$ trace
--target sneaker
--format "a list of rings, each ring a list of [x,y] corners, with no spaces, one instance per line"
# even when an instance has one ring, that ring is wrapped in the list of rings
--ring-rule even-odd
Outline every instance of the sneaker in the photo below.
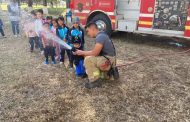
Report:
[[[97,88],[95,87],[100,87],[101,86],[101,82],[103,82],[99,79],[93,82],[88,82],[85,84],[85,88],[90,89]]]
[[[74,69],[72,68],[74,67],[69,65],[68,68],[70,69]]]
[[[45,54],[44,53],[44,51],[41,51],[41,55]]]
[[[19,37],[16,35],[14,35],[14,37]]]
[[[67,67],[69,71],[74,71],[74,68],[70,66],[68,67]]]
[[[17,37],[21,37],[20,33],[19,35],[18,33]]]
[[[8,38],[5,36],[3,36],[3,38]]]
[[[36,44],[35,47],[35,49],[38,49],[39,48]]]
[[[56,63],[55,59],[53,62],[52,60],[52,64],[56,64]]]
[[[68,67],[69,69],[73,69],[73,65],[69,64]]]
[[[82,75],[81,78],[83,78],[83,79],[88,77],[88,75],[86,73]]]
[[[61,66],[63,63],[65,63],[60,61]]]
[[[48,65],[49,63],[46,59],[44,62],[45,65]]]
[[[76,74],[77,77],[82,78],[82,79],[87,78],[87,74],[86,73],[84,74]]]

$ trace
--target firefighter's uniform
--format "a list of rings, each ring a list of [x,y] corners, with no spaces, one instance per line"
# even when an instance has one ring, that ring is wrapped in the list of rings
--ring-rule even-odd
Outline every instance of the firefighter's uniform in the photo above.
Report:
[[[100,78],[107,78],[105,79],[110,78],[106,75],[109,70],[110,70],[111,66],[115,66],[115,56],[113,57],[109,56],[105,56],[110,59],[109,60],[107,59],[103,56],[87,56],[84,61],[85,69],[86,67],[86,72],[88,76],[90,82],[93,82]]]

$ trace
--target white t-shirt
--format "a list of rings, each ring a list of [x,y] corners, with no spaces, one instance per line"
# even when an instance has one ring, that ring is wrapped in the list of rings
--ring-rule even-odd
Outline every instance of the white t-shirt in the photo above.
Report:
[[[42,19],[36,19],[35,22],[35,31],[38,36],[40,36],[41,31],[42,33],[43,27]]]

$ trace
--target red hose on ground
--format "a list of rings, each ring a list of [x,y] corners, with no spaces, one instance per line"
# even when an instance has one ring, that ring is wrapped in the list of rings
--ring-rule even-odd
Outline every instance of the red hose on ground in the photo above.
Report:
[[[120,68],[123,67],[133,64],[138,63],[146,59],[147,59],[148,56],[149,58],[152,57],[161,56],[166,55],[170,55],[183,54],[190,52],[190,49],[187,49],[187,50],[179,52],[171,53],[163,53],[152,55],[147,55],[147,56],[135,61],[131,61],[125,64],[117,65],[116,67]]]

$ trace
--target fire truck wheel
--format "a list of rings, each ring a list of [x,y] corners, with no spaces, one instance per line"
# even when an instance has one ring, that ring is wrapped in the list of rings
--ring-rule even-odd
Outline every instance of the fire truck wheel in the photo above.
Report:
[[[95,22],[100,30],[103,30],[110,36],[112,32],[112,28],[110,19],[105,15],[101,14],[99,14],[95,16],[92,20],[94,22]]]

